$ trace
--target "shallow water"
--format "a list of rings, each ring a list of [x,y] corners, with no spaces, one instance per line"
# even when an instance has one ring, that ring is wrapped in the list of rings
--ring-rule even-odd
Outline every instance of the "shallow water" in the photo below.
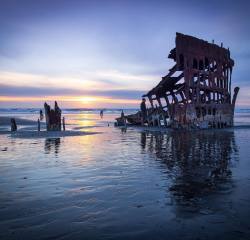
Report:
[[[12,138],[7,135],[0,135],[0,239],[167,239],[242,239],[250,239],[250,223],[249,219],[250,205],[250,127],[242,128],[188,132],[180,132],[168,131],[164,133],[146,131],[140,128],[128,128],[127,130],[113,127],[114,114],[105,114],[104,119],[100,119],[96,113],[66,114],[67,128],[75,130],[101,132],[101,134],[50,139],[24,139]],[[246,112],[236,115],[236,125],[248,125],[250,121]],[[20,116],[29,119],[35,118],[33,114]]]

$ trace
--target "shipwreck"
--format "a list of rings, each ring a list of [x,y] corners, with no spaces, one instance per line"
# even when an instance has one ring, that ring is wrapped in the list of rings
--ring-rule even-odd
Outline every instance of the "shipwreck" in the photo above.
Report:
[[[156,86],[142,96],[148,100],[149,105],[146,116],[142,122],[142,112],[140,111],[136,114],[125,116],[127,122],[131,124],[146,124],[149,126],[158,126],[176,128],[221,128],[233,126],[235,104],[239,87],[235,87],[231,92],[232,84],[232,72],[235,60],[231,59],[229,49],[224,48],[222,43],[220,46],[197,38],[179,33],[176,33],[175,47],[169,53],[168,58],[174,60],[175,64]],[[122,119],[118,118],[118,123]]]

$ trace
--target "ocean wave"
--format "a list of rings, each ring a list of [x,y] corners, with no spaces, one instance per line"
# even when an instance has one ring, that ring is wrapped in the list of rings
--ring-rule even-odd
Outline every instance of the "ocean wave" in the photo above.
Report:
[[[64,114],[85,113],[98,113],[102,110],[105,112],[103,113],[111,114],[115,114],[120,113],[123,109],[124,113],[134,113],[138,111],[138,109],[126,109],[118,108],[114,109],[108,108],[63,108],[62,111]],[[18,114],[22,114],[39,113],[40,109],[41,108],[0,108],[0,113],[5,114],[3,113],[8,113],[13,114],[11,113]]]

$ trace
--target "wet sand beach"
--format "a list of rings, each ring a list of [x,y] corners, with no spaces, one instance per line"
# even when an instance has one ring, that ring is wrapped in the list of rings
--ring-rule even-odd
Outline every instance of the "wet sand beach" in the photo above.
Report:
[[[250,145],[249,113],[236,115],[236,128],[204,131],[150,131],[144,128],[114,128],[112,122],[119,112],[105,114],[102,120],[97,113],[66,113],[67,128],[71,136],[60,135],[37,137],[30,137],[34,132],[36,117],[32,114],[20,114],[14,117],[25,119],[26,124],[18,123],[20,136],[25,132],[24,137],[13,137],[8,133],[9,127],[5,116],[6,124],[0,124],[0,131],[7,133],[0,135],[0,239],[250,239],[249,213],[250,209]]]

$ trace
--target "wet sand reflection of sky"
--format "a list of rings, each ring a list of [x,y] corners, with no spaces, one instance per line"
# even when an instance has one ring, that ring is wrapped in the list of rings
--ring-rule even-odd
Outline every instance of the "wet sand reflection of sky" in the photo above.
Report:
[[[231,167],[236,164],[239,159],[238,154],[238,147],[236,144],[233,131],[209,131],[187,132],[178,132],[170,132],[166,135],[141,132],[141,145],[142,149],[156,156],[157,161],[161,161],[166,166],[167,172],[173,180],[172,186],[168,188],[178,200],[193,200],[216,190],[217,185],[231,180],[232,170],[231,172]]]
[[[249,183],[249,129],[232,129],[209,131],[198,131],[186,132],[182,131],[150,132],[140,128],[119,129],[107,124],[112,117],[105,115],[103,120],[98,114],[81,118],[81,115],[66,115],[66,119],[76,123],[67,127],[81,127],[78,119],[96,119],[95,126],[82,131],[100,131],[102,134],[48,139],[29,139],[9,138],[4,135],[0,135],[0,144],[5,151],[1,151],[0,158],[0,239],[18,239],[21,233],[26,240],[30,237],[31,230],[40,239],[55,238],[59,235],[66,239],[127,239],[133,236],[140,239],[165,239],[167,235],[172,239],[211,239],[215,238],[238,239],[250,236],[249,229],[248,213],[250,208]]]

